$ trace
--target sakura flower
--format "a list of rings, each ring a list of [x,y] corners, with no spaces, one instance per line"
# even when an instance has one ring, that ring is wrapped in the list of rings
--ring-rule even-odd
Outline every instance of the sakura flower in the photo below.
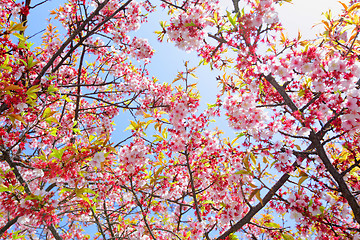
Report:
[[[351,130],[357,126],[357,119],[356,115],[352,114],[347,114],[343,116],[341,116],[342,123],[342,127],[346,130]]]
[[[125,163],[127,166],[127,172],[129,173],[133,173],[140,170],[143,166],[147,164],[148,160],[146,156],[148,149],[149,148],[145,145],[143,140],[139,139],[137,139],[133,144],[122,146],[118,153],[119,159],[119,161]],[[138,187],[142,184],[138,183]]]
[[[346,70],[346,65],[344,61],[340,59],[336,58],[338,59],[334,59],[330,61],[329,60],[328,66],[328,70],[330,71],[334,71],[345,72]]]
[[[360,240],[360,234],[358,233],[357,233],[353,236],[353,240]]]
[[[302,127],[298,132],[298,135],[301,136],[309,136],[310,134],[311,129],[310,131],[310,129],[306,127]]]
[[[26,107],[27,109],[28,105],[25,103],[20,103],[16,105],[16,108],[21,112],[23,112]]]
[[[92,161],[89,162],[89,165],[93,167],[99,168],[101,167],[101,163],[105,161],[105,153],[103,152],[99,152],[95,153],[95,154],[92,160]]]
[[[288,161],[288,157],[287,154],[283,153],[281,153],[281,155],[280,153],[278,157],[279,159],[282,163],[286,163]]]
[[[20,217],[19,216],[18,223],[23,224],[27,224],[31,222],[31,221],[30,217],[29,217],[25,215]]]
[[[291,61],[291,65],[295,68],[300,68],[302,66],[303,62],[302,58],[300,57],[294,57]]]
[[[211,23],[205,20],[209,17],[209,11],[206,11],[203,7],[197,6],[188,11],[184,12],[176,16],[171,19],[171,23],[167,30],[167,32],[169,39],[175,42],[176,46],[187,51],[197,50],[201,45],[206,34],[205,28],[211,25]]]
[[[358,107],[357,102],[358,100],[356,98],[352,97],[348,97],[345,101],[344,103],[346,107],[350,110],[355,111],[357,110],[359,106]]]
[[[143,59],[150,58],[153,54],[154,53],[147,39],[136,38],[136,36],[133,40],[133,41],[132,45],[135,50],[133,54],[133,55],[139,59]]]
[[[302,216],[303,215],[295,210],[294,209],[291,213],[290,218],[294,219],[296,221],[294,222],[299,222]]]
[[[347,42],[348,38],[347,32],[345,31],[339,35],[339,40],[343,40],[343,41]]]
[[[313,205],[309,207],[309,211],[311,212],[313,216],[316,216],[322,213],[319,206],[318,206],[314,204]]]
[[[302,71],[305,73],[311,72],[313,71],[315,67],[314,68],[314,64],[311,63],[307,63],[302,66]]]
[[[357,78],[360,78],[360,64],[359,62],[355,62],[357,63],[354,63],[351,69],[351,73]]]
[[[259,27],[263,22],[262,16],[261,15],[257,15],[259,16],[254,17],[250,23],[249,22],[249,26],[254,27]]]
[[[358,82],[358,78],[354,77],[353,78],[347,79],[342,79],[340,82],[339,88],[340,86],[342,90],[347,90],[355,87],[356,85],[357,80]]]
[[[341,210],[341,215],[344,219],[348,218],[350,210],[349,209],[347,205],[344,205],[342,211]]]
[[[272,0],[260,0],[259,2],[259,6],[263,8],[267,8],[271,6],[272,4]]]
[[[36,177],[43,177],[44,175],[44,173],[42,169],[37,169],[33,170],[33,176]]]
[[[142,240],[150,240],[151,239],[148,235],[144,235],[139,239]]]
[[[324,92],[326,89],[326,85],[322,82],[316,79],[314,79],[312,83],[315,90],[316,91],[320,92]]]
[[[21,9],[20,6],[17,6],[13,8],[11,14],[12,12],[12,16],[13,14],[16,18],[20,12]]]
[[[275,73],[282,77],[285,77],[289,75],[289,70],[283,66],[281,64],[276,71]]]
[[[44,190],[37,189],[34,193],[34,195],[39,196],[45,196],[47,192]]]
[[[26,67],[22,66],[18,68],[18,70],[14,72],[14,76],[16,79],[20,78],[25,69],[25,68]]]
[[[267,12],[266,13],[264,16],[264,22],[268,24],[272,24],[277,22],[279,21],[278,14],[278,13],[273,10],[271,10]]]

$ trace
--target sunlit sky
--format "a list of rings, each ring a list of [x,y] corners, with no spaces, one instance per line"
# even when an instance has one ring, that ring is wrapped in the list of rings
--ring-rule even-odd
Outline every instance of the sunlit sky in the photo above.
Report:
[[[342,6],[337,0],[293,0],[293,4],[288,4],[286,3],[278,9],[279,17],[282,22],[284,27],[288,30],[289,35],[294,37],[297,36],[298,29],[300,30],[304,38],[314,38],[316,33],[322,28],[319,26],[312,27],[321,21],[325,17],[321,14],[331,8],[332,15],[336,15],[341,12]],[[348,3],[350,1],[344,0],[342,2]]]
[[[332,9],[332,13],[336,14],[340,13],[342,7],[338,0],[292,0],[292,3],[285,3],[280,7],[276,7],[279,14],[279,17],[282,22],[284,27],[288,30],[289,36],[296,37],[299,29],[300,30],[304,38],[314,38],[317,32],[321,29],[320,26],[312,27],[315,24],[319,23],[323,18],[322,13],[328,10],[328,9]],[[232,9],[232,0],[220,0],[228,9]],[[346,4],[350,1],[346,0],[340,0]],[[242,0],[239,1],[240,8]]]

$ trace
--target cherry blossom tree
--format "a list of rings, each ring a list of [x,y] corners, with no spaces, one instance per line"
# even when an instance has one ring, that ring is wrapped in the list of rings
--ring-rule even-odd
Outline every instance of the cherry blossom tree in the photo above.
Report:
[[[323,30],[316,39],[288,38],[278,18],[277,9],[291,0],[233,0],[233,11],[224,11],[219,0],[68,0],[52,11],[45,32],[38,29],[42,40],[33,44],[27,33],[27,26],[37,26],[28,17],[37,14],[39,7],[50,1],[27,1],[1,0],[0,8],[0,239],[192,239],[360,239],[360,43],[358,39],[360,31],[360,2],[341,3],[343,10],[337,17],[326,11],[322,22]],[[141,38],[136,32],[151,14],[165,13],[156,33],[159,41],[169,41],[182,50],[198,52],[200,66],[191,66],[188,62],[172,81],[162,82],[149,74],[148,67],[155,52],[147,39]],[[213,80],[218,81],[217,100],[203,111],[200,104],[200,93],[193,78],[197,67],[205,68],[217,75]],[[211,123],[218,117],[226,118],[236,137],[231,139]],[[128,121],[128,127],[121,130],[121,137],[114,134],[119,121]]]

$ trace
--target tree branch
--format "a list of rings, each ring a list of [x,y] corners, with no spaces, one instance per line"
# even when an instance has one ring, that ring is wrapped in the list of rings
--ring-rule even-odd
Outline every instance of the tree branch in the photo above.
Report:
[[[0,229],[0,237],[14,224],[16,223],[20,216],[16,216],[16,217],[9,221],[8,221],[6,225]]]
[[[196,192],[194,184],[193,177],[190,165],[188,153],[184,153],[186,158],[186,164],[189,174],[191,187],[192,191],[192,195],[194,202],[194,206],[196,211],[196,215],[199,222],[203,221],[202,220],[201,217],[197,200],[196,196]]]
[[[294,103],[290,98],[283,87],[278,84],[275,79],[271,74],[267,75],[263,75],[263,76],[277,91],[282,97],[284,100],[286,105],[294,112],[298,111],[298,109],[296,105]]]
[[[85,29],[86,25],[98,14],[99,14],[100,10],[103,9],[110,0],[106,0],[100,4],[99,5],[96,9],[71,35],[61,46],[59,49],[48,62],[41,71],[38,75],[36,79],[40,81],[41,78],[51,66],[54,62],[56,58],[60,56],[68,45],[73,41],[78,34]],[[104,24],[108,21],[114,16],[121,11],[125,9],[125,7],[133,0],[129,0],[126,2],[118,9],[112,14],[106,18],[89,32],[81,39],[79,41],[77,44],[67,51],[67,53],[53,70],[54,73],[64,62],[70,55],[72,55],[76,48],[77,48],[89,37],[95,32]]]
[[[231,234],[239,230],[246,224],[250,223],[251,219],[268,203],[279,189],[286,183],[290,176],[288,173],[285,173],[275,184],[265,196],[262,200],[262,203],[260,202],[255,206],[239,221],[231,227],[225,232],[217,238],[215,239],[218,240],[223,240]],[[298,165],[295,160],[295,163],[291,166],[297,167]]]
[[[311,140],[314,147],[316,148],[317,152],[325,167],[329,172],[336,182],[337,182],[339,190],[341,191],[343,196],[347,201],[351,208],[356,221],[360,224],[360,207],[356,199],[352,194],[341,174],[337,171],[330,161],[325,151],[323,146],[320,141],[320,140],[317,135],[311,133],[310,136],[310,140]]]

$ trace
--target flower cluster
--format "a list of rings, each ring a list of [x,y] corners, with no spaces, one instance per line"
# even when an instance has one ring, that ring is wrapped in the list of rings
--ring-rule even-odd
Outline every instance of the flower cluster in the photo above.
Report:
[[[131,45],[134,48],[134,52],[133,50],[132,53],[135,58],[142,59],[147,59],[151,58],[154,53],[154,52],[149,44],[148,40],[134,37]]]
[[[177,16],[172,18],[170,21],[170,26],[168,26],[166,30],[170,40],[175,42],[175,45],[181,49],[188,51],[196,50],[202,45],[203,41],[206,36],[206,32],[205,28],[212,25],[207,19],[210,15],[212,11],[208,11],[201,6],[203,5],[198,5],[184,12],[180,12]]]
[[[139,171],[145,166],[147,165],[148,160],[146,157],[148,150],[149,150],[144,141],[140,139],[138,139],[129,145],[126,145],[120,148],[118,152],[119,162],[123,164],[126,169],[126,174],[135,174]]]
[[[262,109],[257,107],[256,101],[250,93],[245,93],[241,95],[230,95],[225,98],[223,103],[223,107],[228,111],[228,118],[230,126],[238,130],[248,130],[250,134],[255,135],[262,131],[266,128],[266,122],[268,118],[267,112],[263,111]]]

